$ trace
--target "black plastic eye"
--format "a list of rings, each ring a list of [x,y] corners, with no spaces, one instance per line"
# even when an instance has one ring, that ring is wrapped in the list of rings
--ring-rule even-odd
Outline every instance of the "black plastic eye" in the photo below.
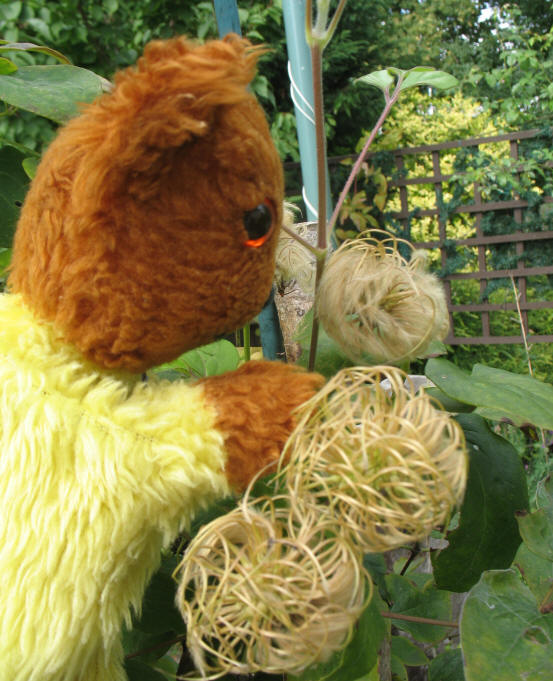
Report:
[[[243,217],[243,223],[249,237],[246,245],[257,247],[265,243],[272,231],[273,225],[273,212],[269,201],[265,201],[252,210],[245,213]]]

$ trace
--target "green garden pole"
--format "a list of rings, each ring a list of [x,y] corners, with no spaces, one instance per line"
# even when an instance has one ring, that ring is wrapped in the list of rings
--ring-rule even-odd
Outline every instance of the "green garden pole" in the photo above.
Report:
[[[268,300],[258,315],[259,330],[264,358],[273,360],[284,356],[285,352],[283,337],[279,322],[277,309],[274,300],[274,288]],[[219,35],[222,39],[229,31],[241,35],[240,23],[237,4],[236,0],[214,0],[214,5]]]
[[[295,111],[303,184],[302,194],[307,210],[307,219],[312,222],[317,219],[318,194],[317,181],[317,160],[315,127],[313,105],[313,83],[310,51],[306,41],[305,26],[306,0],[283,0],[282,4],[288,56],[288,70],[291,86],[290,91]],[[327,189],[327,214],[332,214],[330,193]],[[329,181],[327,172],[327,188],[329,187]]]

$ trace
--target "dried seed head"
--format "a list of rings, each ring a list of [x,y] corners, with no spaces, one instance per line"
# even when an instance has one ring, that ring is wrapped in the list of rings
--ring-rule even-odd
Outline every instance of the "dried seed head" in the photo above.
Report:
[[[413,252],[413,248],[409,243],[390,237],[379,240],[369,235],[344,243],[330,258],[326,266],[317,295],[316,310],[322,324],[328,334],[353,361],[387,362],[394,363],[424,355],[432,340],[441,340],[447,335],[449,324],[445,294],[442,286],[437,277],[423,270],[425,259],[417,254],[408,262],[399,252],[400,243]]]
[[[298,286],[306,293],[313,293],[315,281],[315,258],[300,242],[291,236],[286,231],[281,230],[276,251],[276,265],[275,276],[278,283],[285,285],[294,279]],[[285,203],[283,224],[308,241],[311,237],[306,223],[294,225],[294,216],[290,205]]]
[[[251,673],[261,670],[270,673],[296,673],[316,662],[323,661],[347,643],[356,620],[366,603],[364,574],[356,549],[337,532],[334,520],[309,513],[299,521],[290,507],[280,506],[277,499],[256,500],[256,507],[244,505],[204,527],[192,541],[181,564],[177,604],[187,624],[187,644],[198,670],[205,676],[215,678],[227,673]]]
[[[297,508],[319,508],[329,510],[364,551],[381,552],[426,537],[433,528],[446,522],[454,506],[462,500],[466,480],[467,462],[463,433],[459,425],[445,412],[435,407],[425,392],[415,393],[406,375],[398,369],[378,366],[343,369],[321,391],[297,412],[297,425],[286,446],[285,454],[290,460],[281,467],[280,473]],[[384,389],[380,383],[386,377],[392,388]]]

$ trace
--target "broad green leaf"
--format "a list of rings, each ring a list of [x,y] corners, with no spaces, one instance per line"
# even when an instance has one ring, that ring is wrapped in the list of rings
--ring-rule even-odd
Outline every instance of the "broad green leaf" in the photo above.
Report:
[[[386,586],[391,598],[393,605],[390,612],[444,621],[451,621],[451,610],[450,597],[447,592],[436,589],[431,585],[423,589],[417,589],[406,577],[395,574],[390,574],[385,577]],[[392,621],[395,627],[409,633],[417,640],[432,643],[438,643],[447,635],[448,631],[446,627],[417,622],[413,622],[400,619],[393,619]]]
[[[477,406],[477,413],[487,418],[511,420],[515,425],[531,424],[553,430],[553,386],[542,382],[530,376],[523,376],[506,371],[478,365],[473,366],[472,375],[443,358],[432,358],[426,363],[425,374],[445,393],[457,401]]]
[[[553,614],[545,615],[539,612],[536,600],[526,585],[524,585],[514,570],[487,572],[471,590],[464,605],[460,626],[461,642],[465,664],[465,681],[512,681],[517,678],[529,681],[550,681],[553,667]]]
[[[0,77],[0,98],[9,104],[32,112],[63,124],[78,113],[78,104],[91,101],[102,93],[105,80],[91,71],[70,65],[54,65],[52,66],[34,66],[20,67],[15,73]]]
[[[456,417],[465,434],[469,459],[469,471],[466,491],[461,509],[459,527],[446,535],[450,545],[432,558],[435,581],[439,588],[460,592],[466,591],[477,582],[484,570],[509,567],[521,542],[515,512],[528,509],[528,497],[525,474],[517,452],[509,442],[492,432],[484,420],[475,414],[461,414]]]
[[[387,609],[385,605],[376,592],[375,592],[371,601],[358,620],[353,637],[345,649],[333,655],[328,662],[313,666],[307,669],[299,676],[288,676],[289,681],[350,681],[369,673],[377,663],[378,653],[382,640],[386,633],[386,624],[379,611]]]
[[[417,646],[407,638],[402,636],[393,636],[391,642],[392,655],[396,656],[405,666],[420,666],[428,663],[428,659],[422,649]]]
[[[407,71],[401,86],[402,91],[409,88],[425,85],[438,89],[448,89],[457,86],[459,82],[457,78],[443,71],[435,70],[431,67],[416,67]]]
[[[428,665],[428,681],[465,681],[463,666],[462,654],[460,649],[447,650],[435,657]]]
[[[384,92],[390,88],[390,86],[394,84],[395,80],[388,70],[382,70],[376,71],[356,79],[355,82],[359,82],[376,87]]]
[[[8,51],[21,51],[42,53],[52,57],[65,64],[71,64],[71,60],[60,52],[50,47],[37,45],[32,43],[12,43],[5,41],[0,41],[0,53]]]
[[[25,157],[21,152],[10,146],[0,148],[0,248],[11,248],[16,224],[20,213],[20,208],[29,185],[29,179],[23,169],[22,164]]]
[[[10,60],[6,58],[0,57],[0,75],[4,75],[12,73],[17,71],[17,66]]]

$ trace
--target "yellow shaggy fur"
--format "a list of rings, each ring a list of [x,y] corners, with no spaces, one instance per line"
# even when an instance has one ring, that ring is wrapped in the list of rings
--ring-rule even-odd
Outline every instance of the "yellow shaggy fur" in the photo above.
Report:
[[[123,622],[130,624],[131,609],[138,611],[145,585],[159,562],[159,553],[199,508],[229,489],[223,470],[225,459],[223,436],[214,428],[215,412],[205,405],[202,387],[147,380],[121,372],[100,369],[61,340],[51,324],[36,321],[17,295],[0,295],[0,455],[0,497],[2,501],[0,532],[0,601],[3,613],[0,623],[0,678],[15,681],[86,681],[111,681],[124,680],[119,632]]]

